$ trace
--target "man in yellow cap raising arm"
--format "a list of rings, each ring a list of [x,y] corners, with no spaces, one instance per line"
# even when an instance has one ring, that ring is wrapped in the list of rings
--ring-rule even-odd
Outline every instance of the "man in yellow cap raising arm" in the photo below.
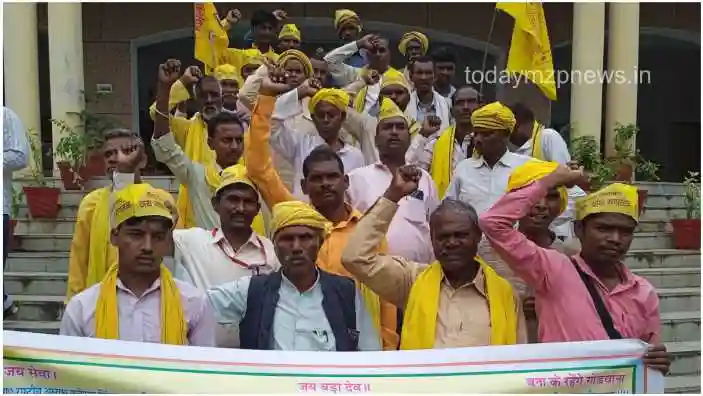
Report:
[[[582,246],[579,256],[568,256],[555,250],[539,247],[514,227],[514,223],[525,217],[536,203],[555,187],[575,185],[584,178],[582,170],[574,170],[552,164],[534,171],[533,182],[526,186],[509,192],[480,217],[480,226],[494,248],[503,259],[535,292],[539,318],[539,340],[543,343],[635,338],[651,344],[644,358],[645,364],[664,373],[668,372],[671,360],[660,338],[661,330],[658,296],[653,286],[645,279],[632,273],[623,262],[633,238],[639,215],[636,187],[617,183],[612,184],[577,201],[577,213],[576,234]]]
[[[381,350],[379,336],[359,291],[351,279],[328,273],[314,265],[329,225],[327,219],[308,204],[298,201],[288,201],[275,205],[272,212],[272,226],[274,246],[282,266],[281,270],[270,274],[247,277],[211,288],[208,294],[219,324],[240,325],[241,348],[263,350],[326,351],[368,351]]]
[[[214,346],[214,326],[213,313],[203,292],[188,284],[174,279],[162,260],[172,249],[172,230],[174,226],[174,202],[169,192],[156,189],[147,184],[132,184],[113,194],[110,241],[117,248],[118,262],[110,268],[102,281],[73,297],[68,304],[63,316],[60,329],[60,335],[179,345]]]

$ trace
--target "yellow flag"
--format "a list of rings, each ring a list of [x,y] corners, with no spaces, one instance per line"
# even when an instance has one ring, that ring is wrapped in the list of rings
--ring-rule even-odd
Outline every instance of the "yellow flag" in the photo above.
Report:
[[[195,40],[194,57],[205,65],[204,73],[210,75],[218,65],[218,61],[229,45],[229,39],[226,31],[221,25],[214,3],[209,2],[207,3],[194,3],[194,22]]]
[[[523,75],[537,85],[549,100],[556,100],[556,88],[553,63],[547,27],[542,4],[538,2],[516,3],[498,2],[496,8],[503,11],[512,16],[515,20],[507,64],[507,71]]]

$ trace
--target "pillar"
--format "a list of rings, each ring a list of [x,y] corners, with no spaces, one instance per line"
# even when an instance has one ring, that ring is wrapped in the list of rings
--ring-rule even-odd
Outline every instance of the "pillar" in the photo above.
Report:
[[[622,81],[616,81],[606,86],[605,144],[606,155],[614,155],[614,143],[615,135],[614,130],[617,123],[625,125],[637,123],[637,102],[639,73],[638,68],[639,36],[639,3],[609,3],[608,50],[608,61],[607,68],[609,73],[617,73],[623,77]]]
[[[605,3],[587,2],[581,2],[573,4],[572,60],[571,71],[571,103],[570,116],[572,132],[570,137],[587,136],[592,136],[600,143],[602,115],[602,85],[597,77],[602,76],[603,66],[605,26]]]
[[[15,37],[15,39],[4,39],[4,72],[5,106],[13,110],[18,116],[27,130],[32,132],[31,138],[37,142],[41,143],[41,126],[39,92],[38,63],[38,35],[36,3],[30,2],[17,2],[13,3],[5,3],[3,9],[4,13],[3,18],[4,26],[3,31],[5,38]],[[32,156],[30,156],[30,166],[14,175],[19,176],[26,176],[31,173],[32,169],[41,169],[41,164],[35,164]]]
[[[80,113],[84,108],[83,90],[84,86],[84,68],[82,26],[82,14],[81,3],[57,3],[49,2],[48,7],[49,65],[50,79],[51,117],[58,120],[63,120],[72,126],[80,126],[80,117],[74,113]],[[52,131],[52,142],[54,151],[62,135],[62,131],[54,125]],[[54,170],[57,171],[55,166],[56,158],[54,158]]]

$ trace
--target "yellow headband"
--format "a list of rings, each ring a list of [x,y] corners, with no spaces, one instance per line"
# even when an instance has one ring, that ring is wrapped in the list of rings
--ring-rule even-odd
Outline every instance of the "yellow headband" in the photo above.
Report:
[[[136,217],[156,216],[165,218],[172,221],[174,220],[173,213],[175,207],[175,203],[172,196],[169,192],[159,189],[157,189],[146,183],[132,184],[118,191],[116,194],[114,203],[112,207],[112,227],[116,228],[128,219]]]
[[[347,9],[340,9],[335,11],[334,25],[336,30],[339,30],[342,25],[347,24],[351,24],[355,26],[360,32],[361,28],[361,22],[358,14],[351,10]]]
[[[507,191],[513,191],[528,185],[533,182],[539,180],[552,173],[558,168],[559,164],[554,162],[547,162],[536,159],[532,159],[522,165],[514,169],[509,178],[507,187]],[[560,195],[560,214],[563,213],[567,206],[568,202],[568,192],[565,186],[561,186],[557,188]]]
[[[408,44],[412,41],[417,41],[421,44],[422,50],[422,54],[425,55],[429,48],[429,41],[428,37],[424,34],[420,32],[416,31],[406,32],[401,38],[398,48],[402,55],[406,55],[407,48]]]
[[[378,123],[385,120],[398,117],[403,119],[409,125],[408,119],[406,116],[392,100],[386,97],[383,97],[380,107],[378,117]]]
[[[629,185],[619,183],[615,183],[577,200],[575,204],[576,206],[576,220],[582,220],[588,216],[593,214],[604,213],[617,213],[625,215],[639,222],[639,212],[638,191],[636,187]]]
[[[514,114],[508,107],[499,102],[493,102],[474,110],[471,117],[471,121],[474,128],[481,128],[491,130],[505,130],[512,134],[516,121]]]
[[[391,68],[386,71],[381,77],[381,82],[380,89],[382,90],[387,87],[393,85],[398,85],[404,87],[409,93],[411,90],[410,85],[404,75],[404,74],[397,70]],[[370,71],[368,68],[366,72]]]
[[[279,231],[284,228],[292,226],[305,226],[322,230],[325,234],[331,223],[313,207],[310,204],[299,201],[285,201],[275,205],[272,210],[271,227],[273,236]]]
[[[223,189],[228,186],[236,184],[244,184],[249,186],[255,190],[258,195],[258,190],[256,186],[247,175],[247,171],[245,165],[238,164],[229,167],[223,170],[221,174],[221,181],[216,189],[215,194],[219,193]]]
[[[292,38],[300,42],[301,40],[301,32],[295,24],[285,24],[281,29],[278,38],[281,39],[288,38]]]
[[[316,106],[319,102],[323,101],[329,103],[341,111],[346,111],[346,107],[349,105],[350,97],[346,92],[340,89],[333,89],[325,88],[317,91],[317,93],[310,99],[309,104],[309,111],[313,113]]]
[[[298,60],[303,65],[305,74],[307,78],[311,77],[313,74],[313,68],[311,63],[308,57],[303,52],[294,49],[290,49],[280,54],[278,61],[279,66],[285,68],[286,63],[290,60]]]

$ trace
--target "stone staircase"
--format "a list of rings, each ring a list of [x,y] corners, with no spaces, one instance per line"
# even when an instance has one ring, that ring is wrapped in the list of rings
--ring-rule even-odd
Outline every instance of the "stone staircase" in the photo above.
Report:
[[[657,289],[660,298],[662,322],[662,338],[674,357],[670,375],[666,380],[666,393],[701,393],[700,373],[701,339],[700,321],[701,261],[699,251],[673,250],[671,243],[671,238],[666,231],[668,219],[685,216],[681,185],[669,183],[644,183],[639,186],[649,191],[645,212],[625,263],[636,273],[646,277]],[[18,249],[9,255],[4,281],[5,290],[14,297],[21,308],[16,318],[4,322],[4,329],[57,334],[66,288],[68,255],[76,214],[83,192],[63,191],[61,197],[61,209],[56,220],[29,220],[26,206],[20,208],[19,221],[15,232],[19,240]],[[157,187],[169,190],[175,194],[177,186],[171,177],[150,177],[147,181]],[[88,189],[107,184],[105,179],[92,181]],[[52,180],[58,188],[62,185],[60,180]]]

